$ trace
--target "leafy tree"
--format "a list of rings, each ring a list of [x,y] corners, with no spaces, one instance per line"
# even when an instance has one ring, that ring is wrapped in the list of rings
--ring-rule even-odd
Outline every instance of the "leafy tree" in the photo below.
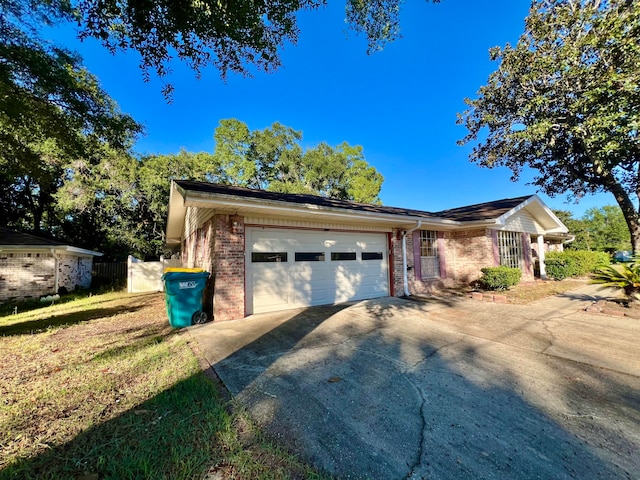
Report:
[[[620,250],[631,250],[631,245],[629,239],[629,231],[622,212],[618,206],[610,205],[599,208],[592,208],[588,210],[582,218],[585,227],[585,236],[588,240],[590,244],[590,249],[610,252]]]
[[[100,87],[97,79],[83,67],[79,56],[49,43],[38,35],[37,30],[42,24],[49,25],[61,19],[70,18],[71,14],[66,1],[35,3],[20,0],[0,0],[0,116],[0,141],[3,159],[18,160],[30,155],[37,156],[38,144],[32,138],[56,141],[56,146],[64,155],[77,155],[86,151],[89,144],[87,138],[106,142],[117,148],[129,147],[133,136],[142,129],[131,117],[120,113],[115,103]]]
[[[532,183],[551,196],[568,192],[577,198],[587,194],[605,191],[613,193],[629,228],[633,251],[640,252],[640,215],[638,209],[640,142],[638,135],[640,118],[640,3],[630,0],[534,0],[522,35],[516,45],[491,49],[491,58],[499,62],[499,68],[491,74],[486,85],[480,88],[477,99],[466,100],[470,108],[458,118],[470,131],[461,144],[481,139],[471,153],[471,160],[485,167],[508,166],[515,181],[526,166],[538,172]]]
[[[344,143],[335,148],[323,143],[303,153],[301,145],[302,133],[277,123],[263,130],[250,131],[244,122],[233,119],[221,121],[215,132],[216,146],[214,154],[182,151],[172,155],[152,155],[136,158],[130,152],[112,148],[105,144],[96,147],[91,154],[67,164],[53,199],[58,217],[63,219],[58,228],[66,238],[75,243],[104,252],[107,259],[118,260],[132,254],[140,258],[156,258],[162,254],[171,179],[203,180],[216,183],[233,184],[290,193],[311,193],[366,202],[376,202],[383,177],[365,161],[361,147]]]
[[[220,120],[214,135],[216,142],[214,155],[223,172],[218,176],[224,183],[285,193],[299,193],[314,194],[335,198],[352,200],[365,203],[380,203],[378,195],[384,178],[366,162],[361,146],[351,146],[345,142],[336,147],[332,147],[324,142],[305,151],[301,148],[302,133],[277,122],[270,127],[263,130],[250,131],[246,124],[236,119]]]
[[[204,0],[200,1],[178,0],[159,0],[151,2],[135,0],[87,0],[74,4],[79,17],[81,38],[94,37],[100,41],[111,51],[134,49],[141,55],[141,67],[147,76],[152,69],[162,78],[170,71],[171,60],[175,57],[187,63],[198,75],[205,66],[213,64],[225,78],[229,71],[246,75],[252,66],[269,73],[280,65],[279,49],[287,42],[296,43],[299,33],[296,16],[301,10],[313,10],[326,6],[327,0],[294,0],[272,1],[239,0],[235,1]],[[353,29],[367,36],[369,52],[382,48],[386,42],[394,40],[399,34],[399,13],[402,0],[346,0],[346,19]],[[166,85],[164,93],[170,95],[172,85]]]
[[[565,248],[571,250],[583,250],[612,252],[619,250],[630,250],[629,233],[623,214],[619,207],[614,205],[588,209],[580,219],[573,218],[572,213],[568,211],[555,210],[554,212],[568,228],[570,233],[576,237],[572,243],[565,244]]]
[[[120,260],[131,254],[139,258],[157,258],[163,251],[170,182],[174,179],[192,179],[220,182],[224,177],[212,154],[183,152],[173,155],[151,155],[137,159],[126,153],[112,149],[106,148],[95,155],[100,159],[94,162],[83,160],[74,163],[63,186],[56,196],[59,206],[65,213],[70,225],[77,226],[82,235],[92,231],[90,235],[77,240],[86,244],[87,240],[93,242],[91,247],[104,253],[107,258]],[[73,238],[73,232],[67,232],[67,238]]]
[[[592,250],[592,242],[587,230],[586,222],[581,219],[573,218],[572,212],[563,210],[554,210],[553,212],[562,222],[568,229],[570,234],[574,235],[575,237],[574,241],[564,244],[564,250]]]
[[[38,27],[72,17],[70,6],[63,0],[42,3],[19,0],[0,0],[0,184],[6,187],[0,191],[0,205],[5,207],[2,224],[39,232],[53,232],[62,223],[56,212],[54,197],[61,185],[68,163],[74,159],[89,155],[99,145],[107,143],[116,148],[127,150],[141,127],[131,117],[120,113],[115,103],[100,87],[96,78],[83,68],[79,56],[44,41],[37,33]]]

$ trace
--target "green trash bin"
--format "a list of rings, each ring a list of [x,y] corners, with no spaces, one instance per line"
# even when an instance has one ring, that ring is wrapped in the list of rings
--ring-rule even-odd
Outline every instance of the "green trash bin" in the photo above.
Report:
[[[166,307],[170,325],[175,328],[180,328],[202,323],[206,322],[208,318],[207,314],[202,309],[203,292],[210,273],[195,269],[167,269],[162,277],[164,283]]]

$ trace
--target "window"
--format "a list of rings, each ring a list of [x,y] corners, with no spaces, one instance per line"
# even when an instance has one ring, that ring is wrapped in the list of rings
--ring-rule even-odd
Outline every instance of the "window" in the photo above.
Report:
[[[334,261],[347,261],[356,260],[356,253],[354,252],[331,252],[331,260]]]
[[[428,279],[439,278],[440,274],[440,268],[438,256],[437,239],[437,232],[430,230],[420,230],[420,255],[421,279]]]
[[[421,257],[437,257],[437,232],[430,230],[420,230],[420,253]]]
[[[295,252],[295,262],[304,261],[325,261],[325,256],[324,252]]]
[[[520,232],[500,231],[498,233],[498,246],[500,262],[500,265],[515,268],[521,268],[523,255],[522,240]]]
[[[287,252],[252,252],[251,259],[252,263],[282,262],[287,262]]]
[[[382,260],[383,258],[383,253],[381,252],[362,252],[362,259],[363,261],[370,260]]]

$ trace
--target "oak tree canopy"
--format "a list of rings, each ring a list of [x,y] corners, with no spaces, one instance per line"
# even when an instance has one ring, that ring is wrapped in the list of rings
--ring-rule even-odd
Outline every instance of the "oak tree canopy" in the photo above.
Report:
[[[459,116],[459,122],[467,127],[469,133],[460,143],[475,143],[470,159],[484,167],[507,166],[516,180],[526,166],[537,173],[532,183],[551,196],[569,193],[577,199],[586,194],[609,192],[613,194],[628,224],[634,251],[640,253],[640,215],[639,211],[640,177],[640,3],[632,0],[534,0],[525,24],[525,31],[516,44],[493,48],[489,53],[499,66],[479,90],[475,99],[466,99],[469,109]]]

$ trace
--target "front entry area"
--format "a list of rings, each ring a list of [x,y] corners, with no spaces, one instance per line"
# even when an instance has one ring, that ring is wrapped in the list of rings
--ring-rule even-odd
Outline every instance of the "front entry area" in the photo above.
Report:
[[[341,232],[269,228],[265,227],[247,227],[246,232],[246,262],[247,314],[267,312],[308,306],[332,304],[380,297],[389,295],[388,249],[386,233]]]

